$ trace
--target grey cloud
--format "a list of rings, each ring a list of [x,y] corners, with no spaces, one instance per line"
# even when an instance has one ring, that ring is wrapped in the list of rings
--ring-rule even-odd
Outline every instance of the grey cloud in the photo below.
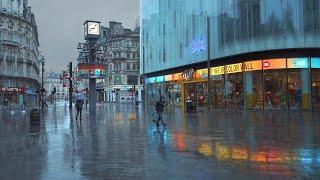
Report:
[[[66,67],[67,63],[71,60],[75,62],[77,55],[77,43],[83,40],[83,29],[82,25],[84,21],[88,19],[101,21],[103,25],[107,25],[108,21],[117,21],[122,22],[127,27],[134,28],[136,21],[139,17],[139,0],[29,0],[29,3],[35,15],[37,21],[39,34],[40,46],[40,50],[45,56],[47,60],[47,67],[55,70],[59,70]]]

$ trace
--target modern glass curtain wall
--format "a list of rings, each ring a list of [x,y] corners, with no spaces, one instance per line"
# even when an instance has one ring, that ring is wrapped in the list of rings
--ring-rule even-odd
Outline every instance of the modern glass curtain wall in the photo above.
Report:
[[[206,61],[208,52],[207,45],[208,41],[211,46],[210,50],[212,59],[222,58],[227,56],[252,52],[268,50],[292,48],[312,48],[320,46],[320,1],[316,0],[141,0],[141,65],[143,74],[169,69],[176,67]],[[207,39],[207,17],[210,17],[210,30],[211,38]]]

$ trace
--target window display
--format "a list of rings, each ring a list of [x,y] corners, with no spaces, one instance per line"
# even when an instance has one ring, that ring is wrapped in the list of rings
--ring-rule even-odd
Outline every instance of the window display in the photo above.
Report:
[[[243,108],[243,74],[241,73],[236,73],[232,74],[227,74],[226,77],[225,85],[226,95],[226,102],[227,108]]]
[[[268,71],[264,71],[264,88],[265,92],[264,103],[265,109],[270,110],[283,110],[287,109],[287,75],[286,70],[266,70]]]
[[[225,86],[224,75],[217,75],[212,77],[212,87],[213,97],[212,95],[213,101],[213,107],[216,108],[225,108]]]
[[[320,110],[320,58],[284,58],[246,61],[242,63],[231,64],[227,64],[223,66],[219,66],[211,67],[211,86],[210,90],[212,99],[213,108],[250,109],[283,110]],[[206,107],[208,102],[209,93],[207,79],[207,69],[198,69],[195,76],[194,71],[188,71],[192,78],[183,79],[182,73],[180,73],[147,79],[147,88],[152,88],[152,90],[147,90],[151,99],[156,100],[160,94],[165,96],[168,101],[172,104],[181,105],[187,100],[194,103],[198,107]],[[152,87],[149,83],[153,83]]]
[[[320,111],[320,68],[318,69],[312,69],[312,102],[313,110]]]
[[[252,72],[245,72],[244,79],[245,77],[245,105],[246,109],[262,109],[263,107],[263,84],[262,71],[256,71]]]

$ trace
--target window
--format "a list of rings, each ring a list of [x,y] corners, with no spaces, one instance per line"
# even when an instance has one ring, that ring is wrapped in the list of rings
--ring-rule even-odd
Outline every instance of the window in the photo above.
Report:
[[[127,63],[127,70],[130,70],[130,63]]]
[[[20,22],[18,25],[18,31],[22,31],[22,24]]]
[[[10,19],[8,23],[8,28],[10,29],[14,29],[14,24]]]

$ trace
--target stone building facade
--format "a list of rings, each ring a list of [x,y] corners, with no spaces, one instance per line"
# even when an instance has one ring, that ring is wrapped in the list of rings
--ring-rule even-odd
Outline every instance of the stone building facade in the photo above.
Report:
[[[63,84],[60,78],[61,74],[53,71],[51,71],[46,73],[45,74],[44,87],[46,91],[46,97],[47,97],[52,94],[53,91],[56,90],[55,94],[55,98],[58,100],[60,99],[64,99],[68,98],[68,86],[65,84]]]
[[[0,90],[0,104],[15,105],[23,105],[21,104],[30,105],[35,104],[37,100],[37,95],[36,91],[40,88],[40,82],[39,53],[39,49],[38,32],[34,14],[31,12],[31,8],[28,5],[28,0],[0,0]]]
[[[105,83],[106,85],[105,93],[107,102],[124,102],[141,101],[141,96],[143,88],[140,82],[140,47],[139,40],[140,42],[138,27],[134,30],[124,28],[121,22],[109,22],[109,27],[102,27],[102,36],[100,42],[106,44],[106,57],[107,75]]]

